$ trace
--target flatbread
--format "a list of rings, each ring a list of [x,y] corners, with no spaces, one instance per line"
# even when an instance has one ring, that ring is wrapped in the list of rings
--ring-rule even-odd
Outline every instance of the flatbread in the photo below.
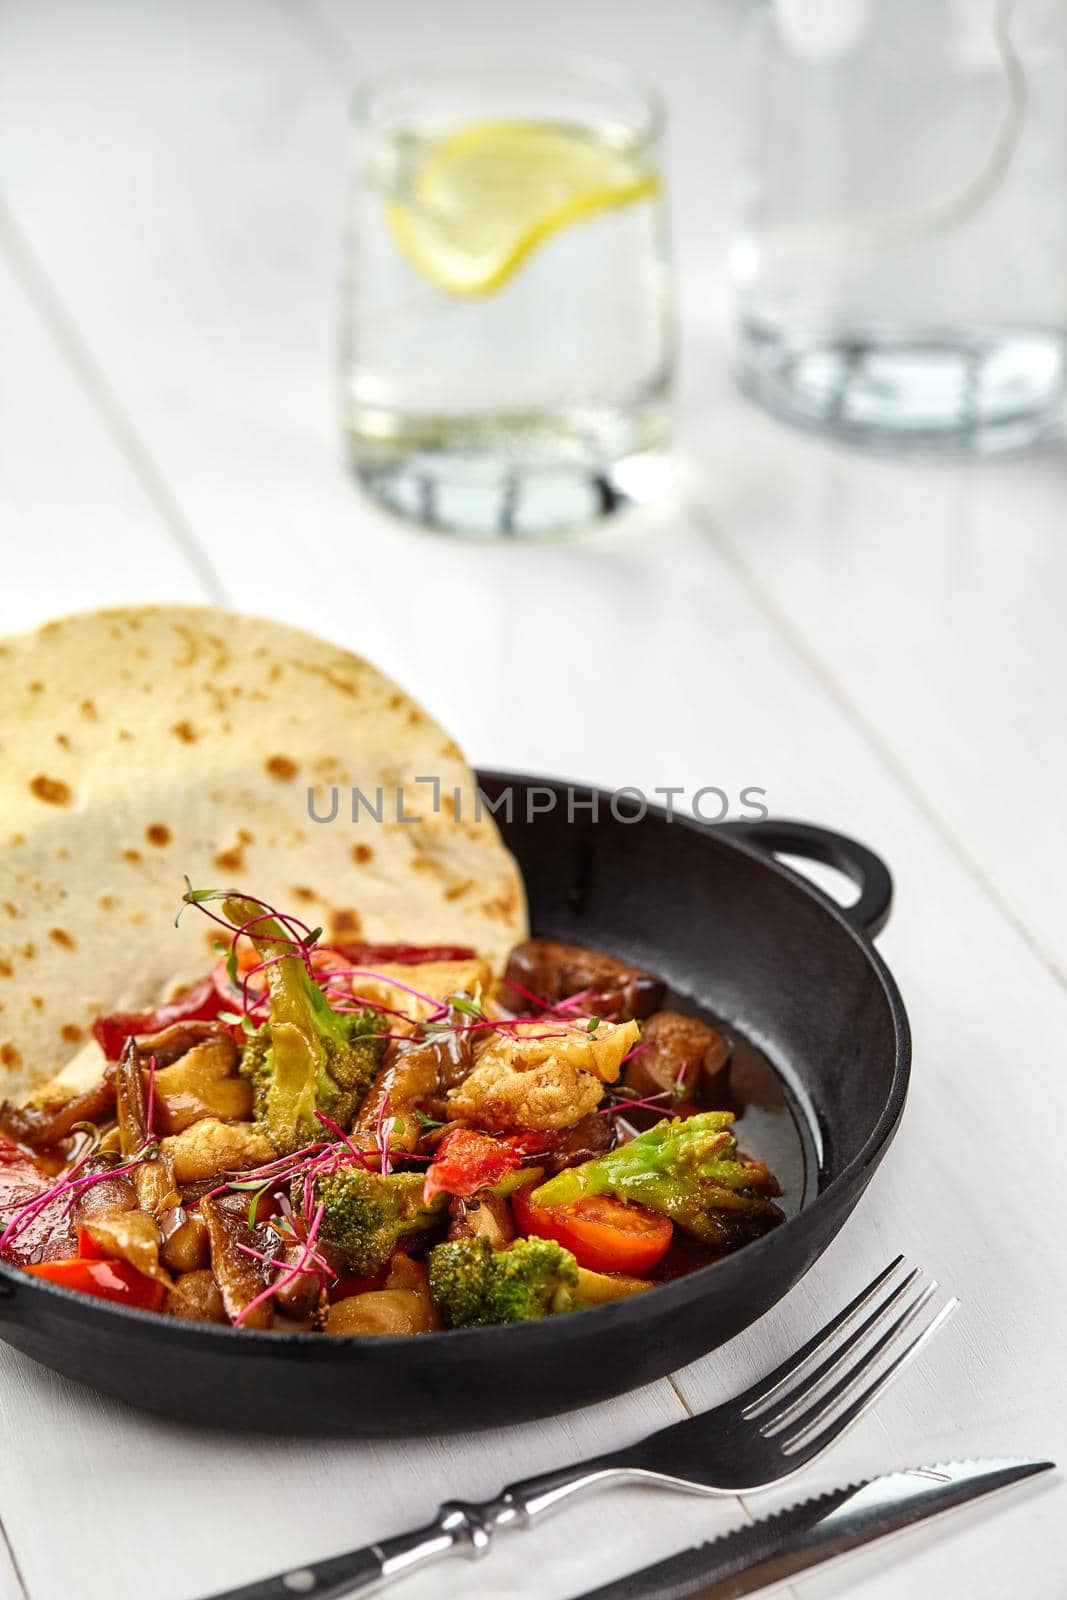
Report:
[[[527,929],[522,880],[486,809],[477,815],[473,776],[454,741],[410,697],[363,659],[291,627],[210,608],[165,606],[81,613],[0,642],[0,1098],[24,1099],[83,1047],[92,1018],[108,1010],[141,1008],[200,976],[217,960],[211,941],[220,931],[192,908],[173,926],[187,873],[196,888],[240,889],[325,929],[325,938],[471,945],[497,968]]]

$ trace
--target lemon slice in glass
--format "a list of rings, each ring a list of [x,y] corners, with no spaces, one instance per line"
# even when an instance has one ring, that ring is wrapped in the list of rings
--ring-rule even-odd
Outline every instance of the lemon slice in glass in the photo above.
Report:
[[[503,286],[536,246],[561,229],[601,211],[622,207],[659,192],[659,176],[590,130],[564,124],[515,120],[491,120],[466,124],[432,144],[411,178],[409,198],[390,202],[386,213],[395,241],[407,260],[433,285],[454,296],[486,296]]]

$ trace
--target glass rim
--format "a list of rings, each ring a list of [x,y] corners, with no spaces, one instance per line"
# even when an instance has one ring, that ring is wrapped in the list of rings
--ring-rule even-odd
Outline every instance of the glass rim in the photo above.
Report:
[[[473,53],[451,48],[370,74],[357,84],[351,96],[349,109],[352,122],[359,128],[370,124],[375,103],[403,86],[419,87],[460,81],[465,77],[504,73],[520,78],[527,73],[532,80],[552,77],[571,80],[577,85],[629,96],[640,109],[640,121],[629,131],[631,147],[639,149],[654,143],[663,133],[666,122],[666,104],[659,90],[625,66],[607,58],[567,51],[536,53]]]

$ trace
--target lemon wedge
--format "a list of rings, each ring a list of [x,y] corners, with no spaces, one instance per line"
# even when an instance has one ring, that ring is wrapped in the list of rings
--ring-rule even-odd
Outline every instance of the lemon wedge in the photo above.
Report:
[[[410,179],[410,198],[389,202],[386,216],[396,244],[408,261],[433,285],[456,297],[488,296],[505,284],[535,248],[561,229],[601,211],[626,206],[660,191],[660,177],[586,129],[539,121],[493,120],[467,124],[433,143]]]

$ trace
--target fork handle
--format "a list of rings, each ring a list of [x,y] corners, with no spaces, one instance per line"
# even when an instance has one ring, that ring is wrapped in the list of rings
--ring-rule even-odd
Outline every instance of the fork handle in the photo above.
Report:
[[[369,1595],[417,1568],[453,1554],[476,1559],[488,1553],[496,1529],[511,1526],[528,1527],[532,1521],[577,1494],[584,1493],[615,1477],[626,1476],[628,1470],[603,1459],[532,1477],[503,1490],[495,1499],[484,1502],[450,1500],[441,1505],[434,1520],[421,1528],[307,1566],[274,1575],[210,1597],[215,1600],[335,1600]]]

